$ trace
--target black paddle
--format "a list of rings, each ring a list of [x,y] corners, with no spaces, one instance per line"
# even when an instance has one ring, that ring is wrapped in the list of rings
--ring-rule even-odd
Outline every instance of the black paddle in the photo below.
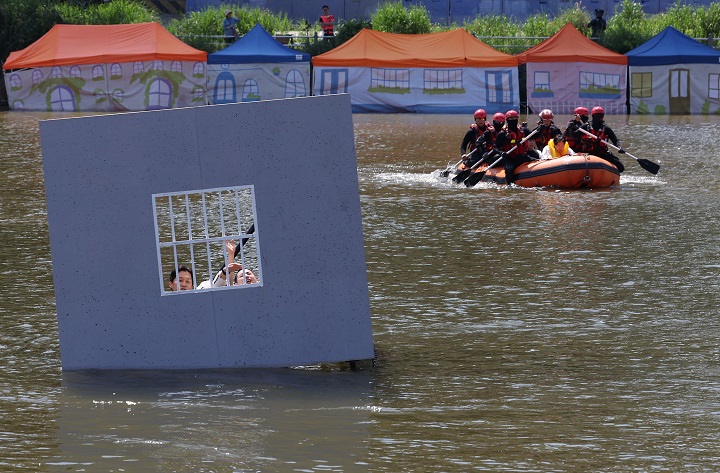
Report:
[[[460,183],[464,181],[483,161],[484,163],[484,157],[479,160],[469,168],[458,173],[452,180],[456,183]],[[471,152],[468,156],[469,157],[478,150],[476,149]]]
[[[463,162],[464,159],[462,157],[456,164],[452,166],[448,165],[448,166],[445,170],[440,173],[442,177],[448,177],[449,173]]]
[[[240,253],[241,247],[243,247],[249,239],[249,237],[246,237],[241,240],[241,243],[237,244],[236,245],[234,256],[235,257]],[[254,233],[255,229],[254,227],[254,223],[247,229],[246,234],[250,235]]]
[[[472,187],[481,181],[487,171],[495,166],[502,160],[505,155],[513,152],[518,146],[522,144],[539,131],[539,126],[529,134],[519,143],[506,152],[502,153],[501,156],[484,171],[479,172],[475,173],[466,179],[464,183],[466,187]]]
[[[653,162],[645,159],[638,158],[629,153],[625,152],[626,155],[636,160],[640,165],[644,169],[653,174],[657,174],[660,168],[659,164]],[[597,136],[587,131],[582,128],[578,128],[578,130],[585,134],[594,138],[598,140]],[[613,144],[608,142],[605,140],[599,140],[603,143],[619,151],[621,149]]]

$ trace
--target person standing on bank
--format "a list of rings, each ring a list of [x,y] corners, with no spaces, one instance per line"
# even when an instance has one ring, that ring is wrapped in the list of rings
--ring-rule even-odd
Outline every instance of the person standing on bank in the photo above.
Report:
[[[320,23],[324,38],[325,37],[334,37],[334,31],[335,17],[329,11],[329,5],[323,5],[322,8],[323,14],[319,18]]]
[[[615,165],[621,174],[624,170],[624,166],[618,158],[609,152],[608,147],[603,141],[610,142],[617,147],[620,154],[624,154],[625,150],[621,147],[620,143],[612,129],[604,124],[604,108],[597,106],[591,110],[591,120],[588,130],[593,136],[584,135],[582,139],[582,152],[597,156]]]
[[[239,19],[232,16],[232,11],[228,9],[225,13],[225,18],[222,23],[224,34],[225,43],[232,44],[238,36],[237,27],[238,22],[239,24]]]
[[[603,18],[604,10],[600,9],[595,9],[595,13],[596,17],[588,23],[588,27],[592,28],[592,36],[595,38],[599,37],[606,30],[607,24],[606,20]]]

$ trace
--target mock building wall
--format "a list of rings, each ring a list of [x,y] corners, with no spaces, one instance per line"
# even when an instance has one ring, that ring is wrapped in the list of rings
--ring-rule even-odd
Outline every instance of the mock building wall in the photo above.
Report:
[[[373,348],[350,100],[348,95],[337,95],[44,121],[40,125],[61,352],[63,369],[270,367],[373,358]],[[152,194],[254,185],[256,214],[254,238],[261,249],[261,285],[174,294],[163,293],[158,279],[172,268],[159,268]]]

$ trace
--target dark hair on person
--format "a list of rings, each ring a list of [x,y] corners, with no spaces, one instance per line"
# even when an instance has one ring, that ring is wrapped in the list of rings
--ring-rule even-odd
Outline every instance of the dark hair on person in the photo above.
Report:
[[[188,272],[191,276],[191,280],[194,284],[194,276],[192,272],[189,268],[184,265],[183,265],[178,268],[178,272],[184,272],[182,271]],[[175,269],[173,269],[170,274],[169,278],[169,282],[173,282],[176,278],[176,273]]]

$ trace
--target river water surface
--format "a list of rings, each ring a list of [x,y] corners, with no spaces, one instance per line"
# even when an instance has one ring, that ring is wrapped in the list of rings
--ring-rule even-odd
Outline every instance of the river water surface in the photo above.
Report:
[[[482,184],[471,190],[446,183],[433,172],[458,159],[460,142],[471,120],[457,115],[354,115],[354,123],[374,335],[381,361],[372,372],[324,371],[317,368],[275,370],[65,373],[61,371],[38,129],[38,120],[57,117],[51,114],[1,112],[0,127],[0,471],[116,471],[141,472],[351,471],[674,472],[717,471],[720,464],[720,241],[719,116],[606,117],[630,153],[661,164],[660,174],[652,176],[627,156],[619,188],[596,191],[565,191],[509,188]],[[102,284],[103,277],[133,277],[100,273],[87,284]],[[556,117],[563,127],[569,117]]]

